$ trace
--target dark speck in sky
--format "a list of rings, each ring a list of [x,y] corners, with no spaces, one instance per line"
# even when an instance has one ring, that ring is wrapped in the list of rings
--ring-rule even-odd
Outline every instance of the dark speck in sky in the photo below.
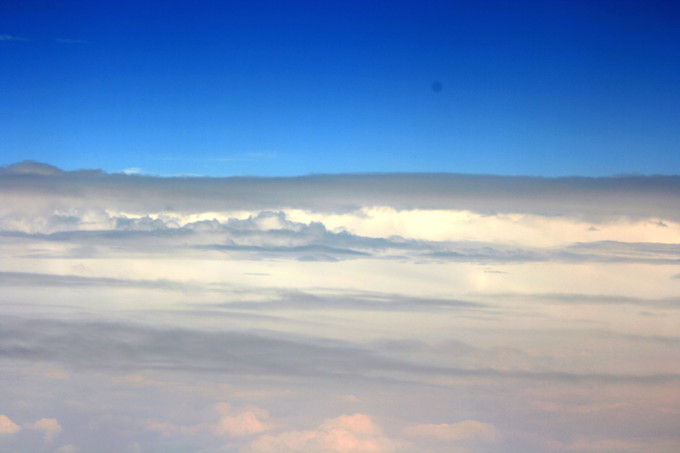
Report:
[[[431,88],[434,92],[438,93],[442,91],[443,90],[443,86],[441,82],[437,81],[436,81],[432,83]]]

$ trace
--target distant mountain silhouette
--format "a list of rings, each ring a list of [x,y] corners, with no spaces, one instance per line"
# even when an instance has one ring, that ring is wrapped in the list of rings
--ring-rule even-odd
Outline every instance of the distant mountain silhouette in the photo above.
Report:
[[[54,166],[44,163],[28,160],[9,165],[5,170],[5,172],[15,174],[25,174],[48,175],[64,173],[62,170]]]

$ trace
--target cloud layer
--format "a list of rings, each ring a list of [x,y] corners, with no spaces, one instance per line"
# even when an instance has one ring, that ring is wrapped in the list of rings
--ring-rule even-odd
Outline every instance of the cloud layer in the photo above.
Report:
[[[352,211],[365,206],[389,206],[399,209],[431,209],[468,210],[487,213],[508,212],[536,213],[546,215],[572,215],[598,219],[625,216],[666,218],[677,221],[679,209],[680,176],[625,176],[601,178],[553,178],[439,174],[314,175],[289,178],[268,178],[246,177],[218,178],[183,177],[166,178],[121,174],[111,174],[89,170],[66,172],[46,164],[26,161],[0,170],[0,186],[4,202],[14,202],[30,197],[38,197],[41,203],[52,202],[71,207],[98,203],[106,199],[107,207],[137,213],[164,211],[187,213],[242,210],[303,209],[324,212]]]
[[[669,452],[678,448],[680,364],[677,354],[680,295],[680,183],[677,177],[548,178],[421,174],[314,175],[296,178],[167,178],[86,170],[67,172],[46,164],[26,162],[0,169],[0,370],[5,384],[0,389],[0,451],[99,452],[189,451],[248,453],[279,452],[419,452],[632,451]]]

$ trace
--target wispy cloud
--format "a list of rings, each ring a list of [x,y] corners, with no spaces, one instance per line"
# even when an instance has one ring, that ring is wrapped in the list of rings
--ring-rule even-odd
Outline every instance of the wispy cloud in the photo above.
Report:
[[[202,289],[198,285],[184,284],[177,282],[160,280],[156,281],[142,280],[132,280],[96,277],[86,277],[74,275],[63,275],[30,273],[8,272],[0,272],[0,282],[4,287],[19,286],[32,286],[76,288],[77,287],[113,287],[122,288],[155,289],[187,291],[196,291]]]
[[[88,44],[91,42],[84,40],[75,39],[67,38],[56,38],[55,41],[59,43],[68,44]]]
[[[495,298],[500,298],[516,300],[556,303],[574,306],[585,305],[601,305],[605,306],[610,305],[626,305],[657,308],[672,309],[680,309],[680,298],[676,297],[654,298],[632,297],[628,295],[618,294],[588,294],[566,293],[545,293],[539,294],[535,293],[531,294],[523,293],[509,294],[498,293],[494,294],[488,294],[484,297]]]
[[[28,39],[26,38],[8,34],[0,34],[0,41],[28,41]]]
[[[240,153],[236,153],[228,155],[216,157],[172,157],[174,156],[160,158],[160,160],[169,161],[184,161],[213,163],[228,162],[244,162],[260,160],[268,160],[277,158],[277,153],[273,152],[244,152]]]
[[[407,382],[434,382],[433,379],[462,377],[547,382],[637,383],[643,385],[651,385],[680,382],[680,373],[651,373],[645,374],[590,372],[568,372],[552,370],[506,370],[490,368],[465,368],[417,363],[405,358],[397,359],[385,356],[376,351],[344,341],[276,334],[272,332],[243,332],[233,331],[211,332],[176,328],[166,329],[141,325],[104,322],[69,322],[46,319],[38,320],[15,320],[5,317],[0,319],[2,348],[0,355],[6,360],[28,360],[45,359],[79,369],[92,369],[115,368],[121,371],[129,371],[142,365],[147,370],[173,369],[196,373],[215,373],[229,375],[254,376],[262,375],[295,378],[340,378],[352,380],[403,380]],[[135,351],[134,357],[129,355],[130,349]]]

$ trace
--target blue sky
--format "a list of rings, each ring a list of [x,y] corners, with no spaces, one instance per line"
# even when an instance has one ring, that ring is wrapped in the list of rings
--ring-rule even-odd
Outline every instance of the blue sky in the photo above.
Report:
[[[671,2],[521,2],[343,1],[304,2],[56,1],[5,1],[0,4],[0,166],[27,159],[48,162],[65,169],[98,168],[113,172],[135,167],[152,174],[251,175],[288,175],[349,172],[440,172],[545,175],[677,174],[680,170],[680,38],[680,9]],[[435,82],[442,83],[442,91],[431,89]]]

